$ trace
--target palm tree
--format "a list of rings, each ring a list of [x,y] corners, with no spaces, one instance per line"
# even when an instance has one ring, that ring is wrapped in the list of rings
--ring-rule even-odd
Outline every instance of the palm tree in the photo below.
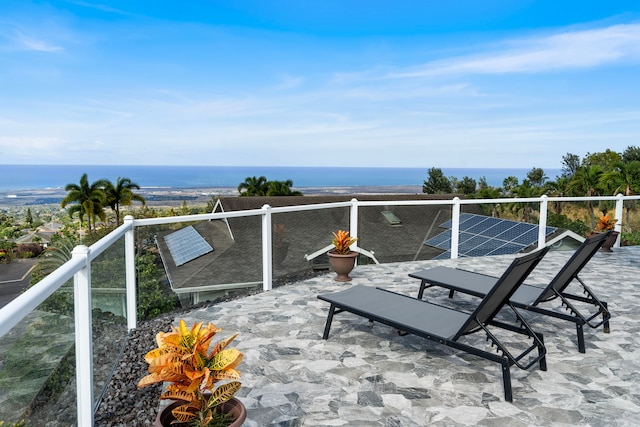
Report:
[[[635,160],[627,163],[623,162],[616,162],[614,165],[614,169],[603,174],[601,178],[602,184],[614,188],[612,193],[615,194],[621,192],[626,196],[634,195],[637,192],[633,189],[640,189],[640,161]]]
[[[136,183],[132,182],[131,179],[118,177],[115,185],[109,181],[105,181],[104,191],[106,195],[106,204],[116,213],[116,225],[120,225],[120,206],[130,206],[134,200],[142,203],[142,205],[146,205],[146,201],[143,196],[137,194],[132,191],[134,189],[140,189],[140,186]]]
[[[289,179],[285,181],[272,181],[268,182],[268,189],[266,195],[269,196],[299,196],[304,195],[298,191],[292,191],[291,188],[293,185],[293,180]]]
[[[601,182],[603,185],[613,189],[612,194],[622,192],[624,196],[636,195],[638,190],[640,190],[640,161],[636,160],[628,162],[615,162],[613,170],[605,173],[601,176]],[[635,206],[635,201],[630,201],[626,204],[627,218],[629,217],[629,213]]]
[[[599,192],[600,179],[604,172],[601,166],[597,165],[587,165],[579,168],[574,175],[569,184],[568,188],[577,194],[589,197],[597,196]],[[587,204],[588,211],[591,218],[591,229],[595,228],[595,219],[592,202],[588,199]]]
[[[243,183],[239,184],[238,189],[240,196],[266,196],[269,188],[269,184],[265,176],[256,177],[254,176],[252,177],[247,177]]]
[[[542,189],[536,186],[532,186],[530,181],[525,179],[522,184],[513,189],[512,192],[516,195],[515,200],[519,198],[532,198],[539,197],[542,193]],[[523,221],[530,223],[533,212],[533,205],[529,202],[514,202],[509,204],[509,207],[514,211],[522,214]]]
[[[566,197],[568,193],[568,188],[570,180],[567,176],[559,176],[556,181],[551,181],[547,182],[545,186],[548,192],[548,195],[554,197]],[[560,215],[562,214],[562,202],[558,201],[553,203],[552,208],[555,214]]]
[[[509,176],[503,180],[503,190],[506,196],[511,196],[514,192],[515,188],[519,186],[519,182],[517,177],[513,176]]]
[[[97,217],[103,220],[107,217],[104,211],[106,196],[102,189],[106,186],[106,180],[99,180],[89,185],[87,174],[86,173],[81,176],[79,185],[74,183],[66,184],[65,189],[68,193],[61,202],[61,207],[64,208],[68,205],[71,205],[68,210],[69,216],[72,217],[77,213],[79,217],[81,228],[85,214],[87,218],[87,227],[90,232],[92,229],[92,220]]]

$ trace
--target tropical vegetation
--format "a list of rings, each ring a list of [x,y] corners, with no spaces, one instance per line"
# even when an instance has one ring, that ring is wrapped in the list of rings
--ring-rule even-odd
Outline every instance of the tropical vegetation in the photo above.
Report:
[[[77,214],[80,221],[81,229],[85,216],[87,220],[87,228],[89,232],[92,232],[96,219],[105,220],[106,218],[105,208],[110,207],[116,214],[116,224],[120,224],[120,207],[126,205],[131,205],[133,201],[140,201],[144,206],[145,202],[144,197],[131,191],[140,188],[139,185],[133,182],[128,178],[117,177],[116,185],[106,179],[100,179],[90,184],[86,173],[81,176],[79,184],[70,183],[65,186],[65,191],[68,192],[61,202],[62,209],[68,206],[69,217],[72,217]]]
[[[262,176],[258,177],[254,176],[252,177],[247,177],[243,182],[238,185],[238,191],[240,196],[303,196],[301,192],[292,190],[293,185],[293,181],[289,179],[284,181],[269,181],[266,177]]]
[[[341,230],[336,231],[338,232],[333,232],[332,244],[334,245],[333,251],[338,254],[348,254],[350,251],[350,246],[357,241],[357,238],[351,237],[349,231]]]
[[[441,169],[433,167],[427,170],[428,177],[423,183],[423,192],[430,194],[463,194],[467,197],[476,198],[514,198],[513,203],[498,206],[486,206],[493,216],[512,216],[527,222],[535,222],[537,204],[517,201],[517,199],[535,198],[544,195],[556,197],[609,196],[618,194],[629,195],[640,194],[640,147],[630,145],[621,153],[608,149],[603,152],[588,153],[582,157],[568,152],[562,159],[562,174],[553,180],[548,177],[542,168],[533,167],[521,183],[515,175],[506,177],[501,188],[488,186],[482,177],[477,184],[474,179],[467,176],[460,179],[455,177],[446,177]],[[569,213],[566,203],[555,202],[550,205],[549,225],[567,228],[581,234],[596,228],[598,218],[613,208],[613,202],[601,202],[595,204],[588,200],[581,211],[574,209]],[[628,202],[624,206],[628,213],[635,208],[636,203]],[[623,224],[627,232],[631,232],[630,224]]]
[[[236,369],[244,356],[238,349],[226,347],[237,337],[237,333],[212,345],[212,339],[221,329],[211,322],[203,326],[203,322],[195,323],[190,329],[184,320],[180,319],[178,328],[173,326],[171,332],[159,332],[156,336],[157,348],[150,351],[145,355],[145,360],[149,365],[149,374],[140,380],[138,384],[139,388],[168,381],[169,385],[159,398],[179,401],[184,403],[171,411],[177,422],[202,427],[214,425],[215,419],[225,415],[216,412],[216,407],[232,398],[241,385],[239,381],[240,372]],[[221,380],[224,384],[218,385]]]

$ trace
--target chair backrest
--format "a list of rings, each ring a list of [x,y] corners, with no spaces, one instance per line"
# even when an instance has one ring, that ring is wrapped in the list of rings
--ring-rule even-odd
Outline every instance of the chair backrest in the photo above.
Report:
[[[601,247],[606,239],[607,239],[613,231],[597,234],[584,240],[580,247],[574,253],[563,267],[540,295],[534,302],[533,305],[555,298],[558,294],[563,292],[566,288]]]
[[[454,341],[463,335],[473,332],[479,328],[480,324],[487,324],[495,317],[502,307],[506,304],[513,294],[548,251],[550,247],[545,247],[541,249],[521,257],[515,259],[499,279],[490,291],[486,295],[465,323],[456,334],[453,339]]]

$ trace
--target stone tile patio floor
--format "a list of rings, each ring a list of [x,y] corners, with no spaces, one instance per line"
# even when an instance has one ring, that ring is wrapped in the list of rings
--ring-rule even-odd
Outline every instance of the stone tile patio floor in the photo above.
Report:
[[[584,269],[581,278],[603,300],[608,302],[612,317],[610,334],[605,334],[602,329],[585,328],[586,355],[577,351],[575,327],[572,323],[524,312],[533,329],[544,334],[547,351],[548,371],[539,371],[536,365],[527,372],[512,366],[513,403],[504,401],[501,370],[498,364],[411,335],[401,336],[391,328],[348,313],[336,314],[328,341],[321,339],[329,304],[316,298],[318,294],[334,292],[358,284],[380,287],[413,296],[417,295],[419,281],[407,277],[410,272],[438,265],[445,265],[498,275],[508,266],[514,256],[504,256],[357,266],[352,273],[353,281],[346,284],[335,282],[331,273],[248,297],[192,311],[184,319],[188,321],[212,321],[223,328],[222,338],[238,331],[240,335],[233,344],[246,355],[241,367],[243,387],[237,395],[247,407],[248,417],[245,426],[460,426],[464,425],[507,426],[622,426],[640,425],[640,247],[622,247],[611,253],[598,253]],[[541,285],[550,280],[570,256],[571,252],[550,252],[526,282]],[[444,289],[433,288],[426,291],[427,300],[471,310],[478,300],[458,294],[450,301]],[[484,336],[476,334],[468,338],[477,345],[485,346]]]

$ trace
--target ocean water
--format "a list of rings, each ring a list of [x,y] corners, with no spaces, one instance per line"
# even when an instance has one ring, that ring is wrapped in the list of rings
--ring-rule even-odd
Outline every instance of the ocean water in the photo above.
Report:
[[[375,186],[404,186],[411,185],[422,186],[423,181],[428,178],[428,168],[391,168],[369,167],[354,168],[336,167],[286,167],[234,166],[173,166],[57,165],[0,165],[0,191],[27,190],[49,188],[63,188],[70,183],[78,183],[82,174],[87,173],[90,183],[99,179],[108,179],[114,183],[119,176],[129,178],[142,187],[197,188],[236,187],[248,177],[255,176],[264,176],[269,180],[292,180],[295,187]],[[461,179],[466,176],[477,180],[484,176],[490,186],[502,186],[503,179],[509,176],[515,176],[521,181],[531,169],[508,168],[500,169],[465,168],[441,168],[446,176]],[[546,174],[551,180],[561,173],[561,169],[545,169]]]

